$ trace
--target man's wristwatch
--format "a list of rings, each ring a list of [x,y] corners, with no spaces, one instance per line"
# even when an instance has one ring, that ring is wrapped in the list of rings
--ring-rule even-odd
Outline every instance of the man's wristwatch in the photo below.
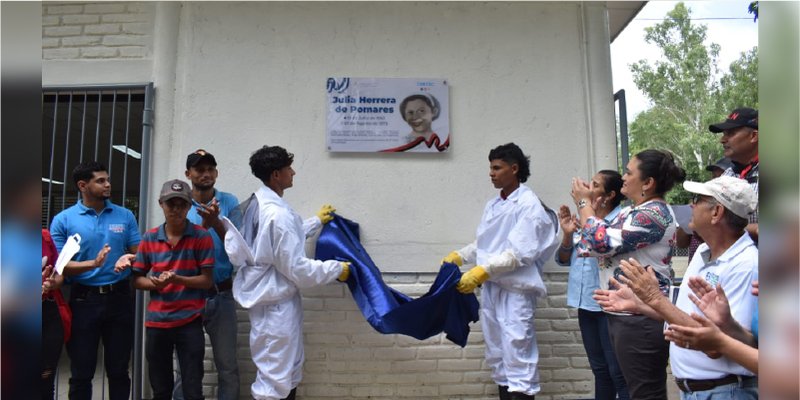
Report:
[[[581,199],[577,204],[577,209],[579,210],[587,206],[587,202],[586,199]]]

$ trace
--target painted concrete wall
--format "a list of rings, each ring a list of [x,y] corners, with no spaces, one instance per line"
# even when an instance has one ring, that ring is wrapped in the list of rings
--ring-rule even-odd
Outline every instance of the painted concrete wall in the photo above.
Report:
[[[342,215],[361,222],[363,243],[392,285],[410,294],[424,294],[443,255],[472,241],[485,202],[496,193],[488,179],[488,150],[500,144],[515,141],[531,156],[532,176],[528,183],[552,208],[568,201],[568,179],[616,165],[614,122],[607,21],[604,3],[223,3],[43,3],[43,84],[156,82],[151,194],[168,178],[182,177],[186,154],[201,147],[215,154],[221,171],[217,187],[245,198],[259,185],[246,164],[251,152],[264,144],[283,146],[295,153],[295,185],[284,197],[300,214],[310,215],[323,203],[333,203]],[[483,362],[482,337],[477,323],[468,348],[461,349],[438,337],[421,342],[393,335],[384,336],[371,331],[341,285],[333,285],[305,293],[307,359],[305,378],[298,393],[304,398],[491,398],[496,391]],[[446,154],[332,154],[325,151],[325,81],[329,76],[446,78],[451,88],[451,151]],[[565,309],[565,273],[550,262],[547,277],[550,296],[537,310],[544,398],[578,397],[591,392],[591,377],[581,344],[574,311]],[[240,352],[245,396],[254,372],[247,347],[248,317],[240,311]],[[206,392],[213,398],[216,380],[209,360]],[[151,200],[150,226],[161,221],[155,198]]]

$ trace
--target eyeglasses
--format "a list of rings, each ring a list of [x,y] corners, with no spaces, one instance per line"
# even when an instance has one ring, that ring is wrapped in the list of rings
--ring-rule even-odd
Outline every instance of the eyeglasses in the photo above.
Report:
[[[692,204],[695,205],[703,201],[707,201],[713,205],[717,204],[717,201],[713,198],[712,197],[695,194],[692,198]]]

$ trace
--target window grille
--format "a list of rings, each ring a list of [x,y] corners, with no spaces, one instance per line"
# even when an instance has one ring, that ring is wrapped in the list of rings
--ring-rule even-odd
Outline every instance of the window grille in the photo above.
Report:
[[[146,227],[146,208],[148,191],[150,133],[152,124],[154,90],[152,83],[137,84],[54,86],[44,86],[42,92],[42,209],[41,226],[48,229],[54,215],[78,202],[79,193],[72,179],[72,168],[84,161],[97,161],[105,165],[108,170],[112,188],[111,201],[131,210],[136,217],[141,231]],[[141,399],[142,373],[142,321],[144,299],[137,290],[136,307],[136,326],[134,350],[132,356],[132,399]],[[102,379],[94,379],[102,385],[93,389],[93,398],[107,399],[107,386],[101,352],[96,374]],[[56,398],[67,398],[67,384],[70,373],[69,368],[59,368],[56,391]],[[64,366],[67,355],[62,353],[60,366]]]

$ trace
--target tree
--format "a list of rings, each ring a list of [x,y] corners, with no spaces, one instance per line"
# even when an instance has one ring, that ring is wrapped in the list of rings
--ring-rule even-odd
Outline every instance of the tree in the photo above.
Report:
[[[753,49],[731,65],[730,72],[719,78],[718,58],[720,46],[714,43],[706,44],[706,25],[692,25],[691,12],[683,3],[678,3],[662,22],[646,29],[645,42],[658,46],[662,53],[662,58],[653,62],[642,60],[630,66],[636,86],[650,99],[652,107],[636,116],[630,126],[630,147],[632,154],[648,148],[666,149],[672,152],[677,160],[687,172],[687,179],[705,181],[709,177],[704,168],[722,156],[722,149],[718,142],[719,137],[708,131],[708,125],[721,121],[730,109],[740,106],[757,107],[757,48]],[[667,200],[677,204],[686,204],[691,196],[679,187],[667,194]],[[735,107],[728,106],[737,103]]]
[[[740,58],[732,63],[729,68],[729,73],[722,77],[720,81],[721,91],[721,96],[725,110],[732,110],[736,108],[745,106],[758,109],[758,47],[753,47],[750,51],[741,53]]]

